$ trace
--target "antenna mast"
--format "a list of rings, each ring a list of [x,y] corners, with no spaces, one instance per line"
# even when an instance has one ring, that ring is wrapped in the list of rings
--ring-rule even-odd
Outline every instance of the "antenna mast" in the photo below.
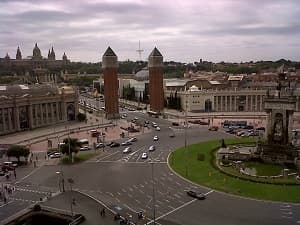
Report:
[[[142,61],[142,59],[141,55],[144,50],[142,48],[141,50],[140,41],[139,39],[139,46],[138,50],[135,50],[138,52],[139,56],[139,60]]]

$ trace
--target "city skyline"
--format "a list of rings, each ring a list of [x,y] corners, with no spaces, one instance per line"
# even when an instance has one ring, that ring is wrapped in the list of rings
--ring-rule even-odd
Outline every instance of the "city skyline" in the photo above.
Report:
[[[293,0],[284,1],[277,0],[249,1],[220,0],[209,3],[202,1],[153,1],[149,2],[140,0],[91,1],[42,1],[37,4],[35,0],[19,1],[0,1],[1,12],[0,17],[2,22],[0,26],[2,33],[0,40],[0,57],[4,57],[8,51],[11,58],[15,58],[17,47],[20,46],[23,57],[31,55],[34,43],[38,43],[44,57],[46,56],[49,49],[53,46],[58,57],[67,51],[70,61],[99,62],[107,46],[111,46],[118,56],[119,60],[138,60],[139,56],[137,51],[140,39],[143,51],[141,59],[146,61],[152,49],[156,46],[160,50],[166,61],[194,62],[200,59],[216,62],[222,61],[231,62],[287,59],[291,60],[300,61],[300,47],[298,43],[300,35],[300,23],[298,19],[300,15],[299,1]]]

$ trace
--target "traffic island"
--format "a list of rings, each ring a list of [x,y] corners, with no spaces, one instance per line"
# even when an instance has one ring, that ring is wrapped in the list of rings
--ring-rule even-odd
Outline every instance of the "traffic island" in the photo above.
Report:
[[[293,184],[281,183],[276,184],[260,183],[247,179],[243,179],[240,177],[225,173],[217,167],[215,153],[222,145],[221,141],[215,140],[191,145],[186,148],[180,148],[170,154],[168,159],[168,163],[172,170],[181,176],[197,184],[228,193],[253,198],[266,200],[290,202],[300,202],[300,187],[297,183]],[[227,145],[247,144],[254,142],[253,138],[235,138],[233,139],[226,139],[225,141]]]

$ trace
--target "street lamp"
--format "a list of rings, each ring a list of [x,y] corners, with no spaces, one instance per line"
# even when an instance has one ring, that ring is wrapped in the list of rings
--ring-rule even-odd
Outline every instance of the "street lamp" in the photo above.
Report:
[[[186,102],[185,111],[185,139],[184,143],[185,149],[185,172],[187,178],[188,176],[188,156],[187,139],[187,127],[188,123],[187,122],[187,118],[188,96],[186,86],[185,87],[185,104]]]
[[[58,176],[58,183],[59,189],[61,192],[65,192],[64,179],[63,172],[61,171],[56,171],[56,173]]]

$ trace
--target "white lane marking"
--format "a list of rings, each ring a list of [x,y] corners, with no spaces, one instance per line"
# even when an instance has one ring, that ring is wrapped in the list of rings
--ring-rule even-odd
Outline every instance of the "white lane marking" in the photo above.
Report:
[[[198,200],[196,199],[194,199],[190,201],[170,211],[156,218],[156,220],[158,220],[169,215],[170,214],[188,205],[189,205],[194,202]],[[151,221],[147,222],[146,225],[150,224],[154,222],[152,219]]]
[[[8,202],[7,203],[0,206],[0,208],[1,208],[13,202],[14,200]]]
[[[98,159],[96,162],[100,162],[102,160],[114,155],[120,152],[117,151],[113,153]]]
[[[32,171],[28,174],[19,180],[14,183],[17,184],[21,182],[30,176],[35,173],[40,169],[43,167],[41,166]]]
[[[204,194],[206,196],[214,192],[214,190],[212,190]]]

